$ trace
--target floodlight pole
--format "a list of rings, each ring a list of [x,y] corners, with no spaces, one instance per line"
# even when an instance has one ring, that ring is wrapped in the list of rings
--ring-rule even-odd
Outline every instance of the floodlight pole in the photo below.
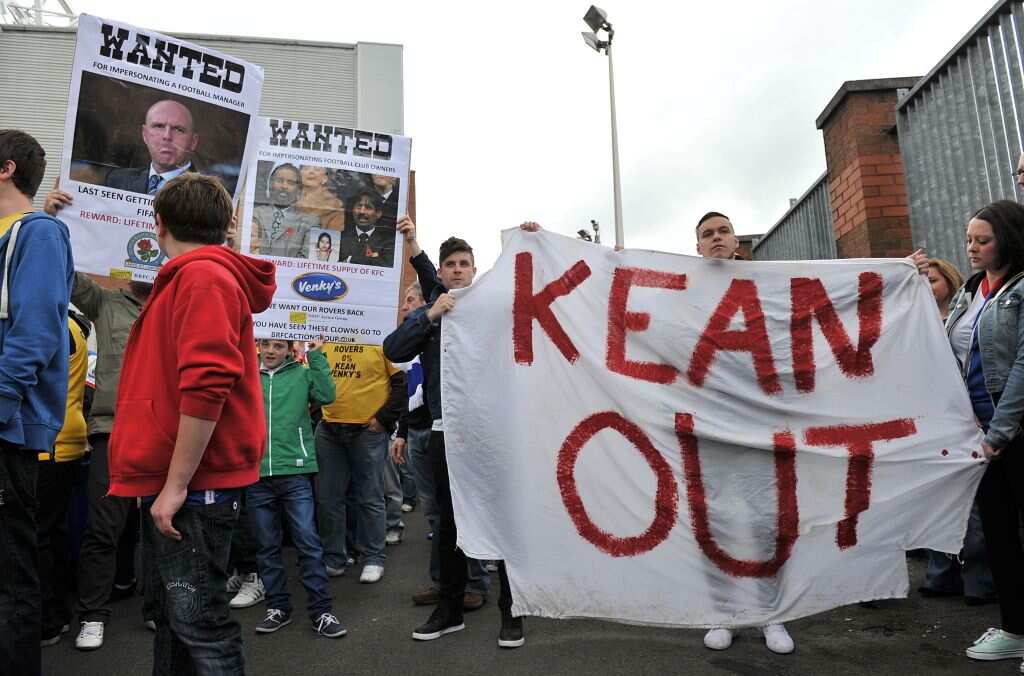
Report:
[[[611,33],[605,51],[608,59],[610,103],[611,137],[613,172],[614,211],[615,235],[617,248],[624,248],[624,233],[622,217],[619,161],[618,152],[617,125],[612,56]]]

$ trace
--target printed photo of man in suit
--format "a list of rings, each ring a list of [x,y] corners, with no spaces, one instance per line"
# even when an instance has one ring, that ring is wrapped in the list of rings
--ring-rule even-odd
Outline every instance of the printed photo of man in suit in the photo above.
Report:
[[[145,194],[154,195],[164,183],[185,172],[192,171],[207,174],[212,172],[203,171],[194,165],[194,156],[200,143],[200,135],[196,132],[191,111],[184,104],[166,98],[151,105],[147,111],[141,129],[142,140],[148,152],[150,163],[148,167],[115,169],[108,174],[105,181],[107,187]],[[235,191],[235,181],[228,181],[223,177],[217,176],[231,195]]]
[[[351,222],[355,227],[347,227],[342,231],[339,246],[339,262],[343,262],[392,268],[395,244],[395,228],[382,223],[384,204],[377,192],[371,188],[358,191],[351,200]]]

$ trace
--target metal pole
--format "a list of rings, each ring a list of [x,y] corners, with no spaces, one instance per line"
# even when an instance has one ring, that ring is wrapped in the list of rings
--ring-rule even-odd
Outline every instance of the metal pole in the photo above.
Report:
[[[624,249],[624,234],[622,218],[621,196],[618,150],[616,112],[612,56],[610,39],[606,49],[609,68],[609,83],[611,118],[611,136],[613,171],[614,211],[616,247]]]

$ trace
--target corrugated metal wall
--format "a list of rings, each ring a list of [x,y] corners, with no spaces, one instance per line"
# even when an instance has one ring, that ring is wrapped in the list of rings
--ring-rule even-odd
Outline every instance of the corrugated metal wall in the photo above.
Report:
[[[965,226],[972,212],[996,199],[1019,199],[1013,175],[1022,147],[1022,121],[1024,117],[1024,39],[1021,32],[1024,25],[1024,0],[1006,0],[995,5],[970,33],[898,103],[898,131],[906,178],[914,245],[924,247],[931,256],[950,259],[964,272],[969,270],[963,245]]]
[[[759,241],[753,248],[754,260],[815,260],[836,258],[837,252],[832,227],[832,218],[827,173],[821,176],[811,187]]]
[[[183,39],[238,56],[265,67],[265,79],[261,108],[262,115],[349,125],[356,125],[356,46],[192,35],[178,35]],[[38,138],[48,155],[47,172],[36,201],[38,206],[54,181],[62,152],[64,124],[76,35],[73,30],[3,26],[0,30],[0,89],[5,99],[0,114],[0,128],[20,128]]]

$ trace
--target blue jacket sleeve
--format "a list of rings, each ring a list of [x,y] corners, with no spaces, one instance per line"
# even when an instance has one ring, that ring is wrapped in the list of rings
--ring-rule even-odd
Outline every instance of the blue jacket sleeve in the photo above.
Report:
[[[17,237],[10,270],[2,272],[8,275],[9,313],[0,348],[0,423],[6,424],[20,407],[28,390],[36,385],[39,377],[58,351],[67,349],[64,342],[67,338],[66,324],[72,274],[70,268],[70,243],[66,226],[53,219],[40,219],[23,225]]]
[[[401,325],[385,338],[383,345],[384,355],[391,361],[395,363],[410,361],[422,352],[432,323],[427,317],[426,312],[432,304],[421,307],[409,314]]]

